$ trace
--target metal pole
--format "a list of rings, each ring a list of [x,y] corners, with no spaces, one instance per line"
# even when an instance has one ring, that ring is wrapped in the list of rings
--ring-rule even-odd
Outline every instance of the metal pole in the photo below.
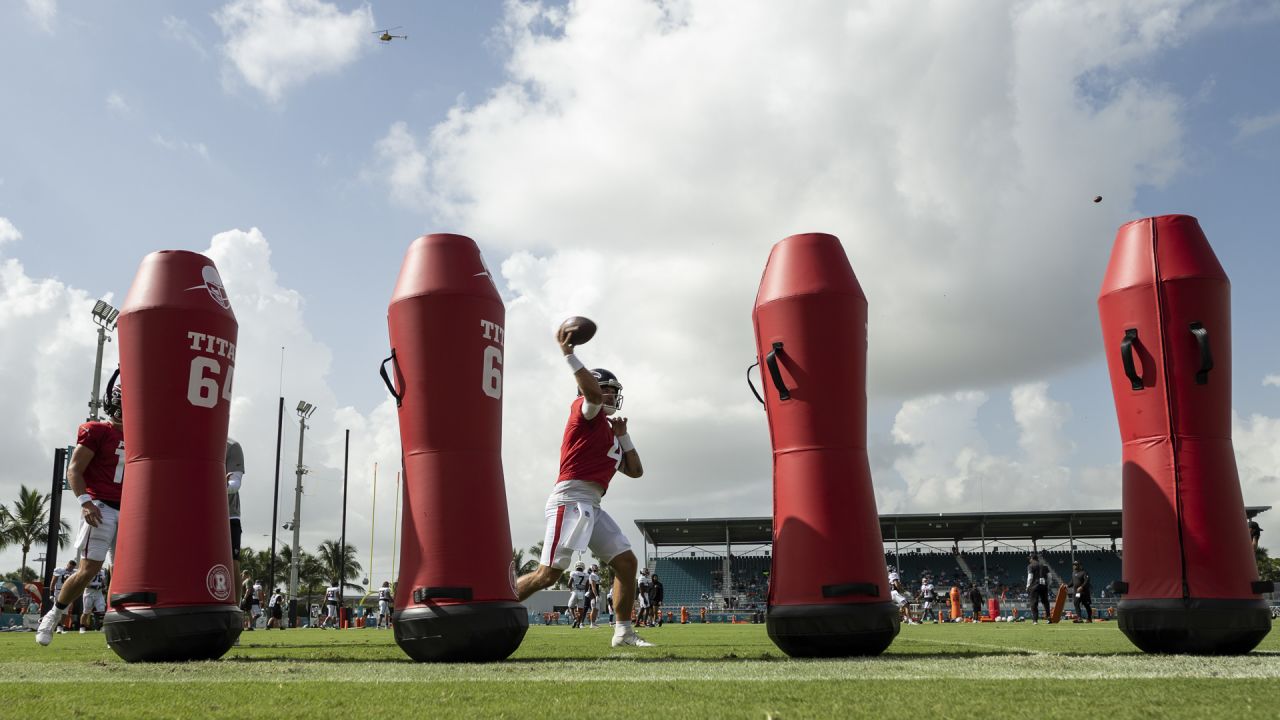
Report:
[[[398,556],[397,533],[400,522],[400,502],[401,472],[398,471],[396,478],[396,491],[395,500],[393,508],[393,544],[391,558],[392,565],[391,572],[392,583],[398,582],[398,578],[396,574],[396,564]]]
[[[105,327],[99,326],[95,365],[91,397],[89,403],[90,412],[87,421],[96,421],[100,420],[99,412],[101,404],[99,395],[100,391],[100,383],[104,346],[107,339]]]
[[[278,406],[277,437],[275,468],[271,544],[269,562],[270,592],[275,593],[276,587],[276,566],[279,494],[281,453],[282,447],[282,432],[284,399],[281,395]]]
[[[1068,522],[1070,549],[1070,558],[1074,568],[1075,556],[1075,545],[1073,526],[1073,517]]]
[[[344,449],[344,464],[342,514],[340,544],[340,548],[337,571],[338,575],[339,601],[339,611],[338,628],[342,627],[342,616],[344,612],[344,588],[346,580],[345,571],[345,545],[348,475],[348,465],[350,432],[348,428],[345,432]]]
[[[989,580],[987,561],[987,551],[985,541],[985,520],[980,523],[980,529],[982,544],[983,572],[984,587],[989,595],[991,591]]]
[[[732,575],[731,552],[730,532],[727,523],[725,529],[725,540],[726,544],[725,555],[725,559],[723,567],[723,593],[726,600],[733,594]]]
[[[48,533],[43,574],[44,600],[41,604],[41,613],[47,613],[56,599],[52,597],[50,591],[53,572],[57,565],[57,555],[60,525],[60,509],[63,478],[68,451],[64,448],[57,448],[55,452],[50,499]]]
[[[894,544],[895,568],[901,575],[902,569],[899,550],[899,535],[897,522],[894,523]]]
[[[371,586],[376,582],[374,578],[374,567],[373,563],[374,553],[374,543],[376,523],[376,498],[377,476],[377,462],[375,462],[373,472],[373,490],[371,508],[371,526],[370,559],[367,571],[368,580],[365,584]]]
[[[292,545],[290,575],[290,606],[291,626],[297,627],[297,610],[300,543],[300,506],[302,494],[302,477],[305,472],[303,464],[303,446],[307,425],[304,417],[300,417],[300,428],[295,493],[295,503],[292,524]]]

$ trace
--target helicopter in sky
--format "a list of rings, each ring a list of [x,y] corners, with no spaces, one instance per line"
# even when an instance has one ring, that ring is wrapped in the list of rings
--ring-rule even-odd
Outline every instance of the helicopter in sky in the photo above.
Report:
[[[370,34],[379,35],[378,39],[381,43],[386,44],[390,43],[394,39],[408,39],[408,35],[397,35],[391,34],[393,30],[400,30],[403,26],[398,26],[386,29],[374,31]]]

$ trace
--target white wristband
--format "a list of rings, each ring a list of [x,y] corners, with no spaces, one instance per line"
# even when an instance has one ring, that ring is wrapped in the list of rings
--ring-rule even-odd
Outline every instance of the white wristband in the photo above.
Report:
[[[572,353],[565,356],[566,361],[574,373],[585,368],[584,364]]]
[[[636,450],[636,448],[628,433],[618,437],[621,449],[624,453]]]
[[[93,499],[91,495],[86,493],[78,496],[77,498],[78,502],[82,505],[86,503],[92,502]]]

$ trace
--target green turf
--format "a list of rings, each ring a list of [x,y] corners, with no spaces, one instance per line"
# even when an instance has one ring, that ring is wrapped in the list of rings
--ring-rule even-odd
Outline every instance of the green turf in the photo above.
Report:
[[[1276,717],[1280,708],[1280,635],[1270,635],[1253,655],[1216,658],[1143,655],[1135,650],[1112,623],[1089,625],[931,625],[906,627],[884,656],[869,659],[796,661],[781,655],[759,625],[670,626],[642,631],[658,648],[610,648],[610,631],[533,627],[510,661],[486,665],[426,665],[409,662],[386,631],[258,631],[242,636],[242,644],[218,662],[125,665],[109,650],[100,634],[56,636],[52,647],[38,647],[30,633],[0,634],[0,705],[5,716],[95,717],[292,717],[373,712],[429,717],[556,717],[598,711],[614,717],[749,717],[762,718],[911,716],[991,718],[1023,713],[1030,697],[1036,697],[1034,717]]]

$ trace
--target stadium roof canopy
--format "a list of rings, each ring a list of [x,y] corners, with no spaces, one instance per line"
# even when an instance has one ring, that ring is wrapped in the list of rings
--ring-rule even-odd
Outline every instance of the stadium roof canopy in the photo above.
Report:
[[[880,516],[881,533],[885,542],[974,541],[984,539],[1015,540],[1121,538],[1121,510],[1077,510],[1065,511],[899,514]],[[726,544],[767,544],[772,542],[772,517],[741,517],[735,518],[637,519],[635,523],[647,542],[655,546],[718,546]],[[1253,506],[1245,508],[1248,519],[1268,510],[1271,506]]]

